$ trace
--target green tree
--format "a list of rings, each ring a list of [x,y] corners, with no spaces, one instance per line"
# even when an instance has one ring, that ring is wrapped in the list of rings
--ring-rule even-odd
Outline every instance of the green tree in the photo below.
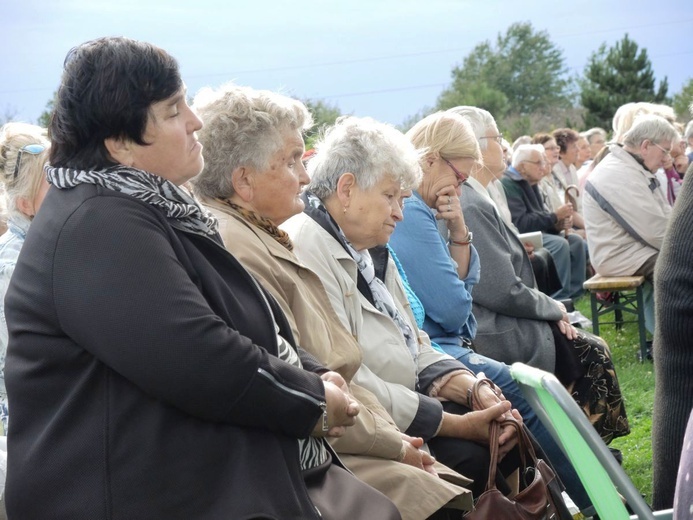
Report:
[[[438,98],[437,108],[444,109],[461,104],[469,104],[489,110],[499,122],[508,115],[516,117],[536,113],[546,113],[556,109],[571,107],[571,81],[568,75],[561,50],[552,43],[546,31],[535,31],[530,22],[512,24],[504,35],[499,33],[494,46],[489,40],[479,44],[464,58],[463,63],[452,70],[452,83]]]
[[[585,117],[585,126],[609,128],[614,114],[621,105],[630,102],[647,102],[664,103],[667,99],[668,82],[666,77],[659,83],[659,87],[655,90],[655,79],[653,70],[645,48],[639,50],[637,43],[629,38],[627,33],[622,40],[609,48],[603,43],[598,50],[591,55],[585,70],[585,77],[581,85],[581,103],[586,110]]]
[[[16,109],[7,105],[4,110],[2,114],[0,114],[0,126],[4,125],[4,124],[14,120],[17,115]]]
[[[685,122],[690,120],[693,116],[692,103],[693,105],[693,78],[689,78],[682,88],[680,92],[674,95],[672,99],[672,106],[679,120]]]
[[[312,114],[315,125],[305,134],[306,150],[312,148],[319,135],[325,128],[334,124],[337,118],[343,115],[338,107],[320,99],[316,100],[304,99],[302,101]]]
[[[37,125],[46,128],[49,126],[57,95],[57,89],[53,94],[51,98],[46,104],[45,108],[37,120]]]

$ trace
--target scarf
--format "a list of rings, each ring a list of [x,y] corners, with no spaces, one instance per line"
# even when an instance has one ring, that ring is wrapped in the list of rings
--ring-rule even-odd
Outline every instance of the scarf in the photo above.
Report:
[[[216,199],[217,201],[226,205],[235,210],[242,215],[245,220],[266,232],[289,251],[293,251],[293,244],[288,234],[283,230],[279,228],[269,219],[260,215],[256,212],[242,207],[232,202],[228,199]]]
[[[112,166],[101,170],[89,171],[66,168],[57,168],[46,165],[45,170],[48,182],[59,189],[70,189],[82,184],[93,184],[109,190],[126,194],[154,206],[163,211],[174,227],[187,231],[213,237],[217,232],[217,219],[203,208],[191,193],[163,178],[138,169],[121,165]]]
[[[391,318],[398,327],[404,338],[415,364],[417,363],[419,350],[418,339],[412,329],[399,311],[391,294],[382,280],[376,276],[373,261],[367,249],[356,251],[334,220],[330,218],[331,223],[337,232],[347,250],[356,263],[359,271],[367,283],[373,297],[374,306],[381,312]],[[311,193],[305,192],[310,206],[329,214],[320,199]]]

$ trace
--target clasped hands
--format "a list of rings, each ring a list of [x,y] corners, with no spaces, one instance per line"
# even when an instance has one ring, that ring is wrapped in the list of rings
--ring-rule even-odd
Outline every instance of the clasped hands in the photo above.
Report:
[[[324,384],[328,431],[323,431],[323,416],[318,420],[313,430],[312,435],[316,437],[341,437],[346,431],[347,427],[353,425],[360,410],[358,402],[353,397],[350,392],[347,384],[341,375],[333,371],[329,371],[321,375]]]
[[[490,425],[492,421],[502,422],[507,420],[511,420],[522,424],[522,417],[495,385],[478,384],[478,398],[473,401],[473,410],[463,415],[459,415],[444,413],[444,418],[439,434],[445,436],[458,437],[488,445],[489,441]],[[452,377],[440,390],[439,396],[466,406],[468,393],[473,387],[476,381],[485,378],[484,374],[480,373],[476,376],[469,373],[462,373]],[[499,454],[501,458],[511,450],[518,442],[516,428],[506,424],[499,435]]]

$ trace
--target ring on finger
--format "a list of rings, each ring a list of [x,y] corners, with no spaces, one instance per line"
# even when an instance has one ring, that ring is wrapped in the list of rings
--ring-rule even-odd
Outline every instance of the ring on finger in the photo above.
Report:
[[[451,196],[448,196],[448,205],[452,204],[451,203]]]
[[[451,206],[452,205],[448,204],[448,210],[449,212],[453,209],[451,209]]]

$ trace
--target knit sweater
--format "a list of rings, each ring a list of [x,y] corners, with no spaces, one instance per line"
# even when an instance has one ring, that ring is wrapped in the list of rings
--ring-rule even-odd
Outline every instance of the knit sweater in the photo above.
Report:
[[[654,340],[655,393],[652,431],[654,487],[653,504],[656,510],[672,507],[677,472],[687,421],[693,405],[693,322],[693,268],[689,260],[693,257],[693,243],[690,239],[690,232],[693,226],[693,184],[688,180],[683,186],[675,205],[658,259],[655,274],[656,332]]]

